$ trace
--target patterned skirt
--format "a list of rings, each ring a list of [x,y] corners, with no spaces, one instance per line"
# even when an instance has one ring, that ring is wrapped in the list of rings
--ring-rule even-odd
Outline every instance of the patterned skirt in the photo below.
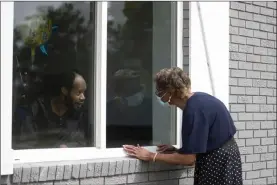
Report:
[[[220,148],[214,150],[210,152],[203,154],[197,154],[195,169],[194,180],[194,185],[243,185],[242,172],[242,167],[240,153],[236,141],[232,138]]]

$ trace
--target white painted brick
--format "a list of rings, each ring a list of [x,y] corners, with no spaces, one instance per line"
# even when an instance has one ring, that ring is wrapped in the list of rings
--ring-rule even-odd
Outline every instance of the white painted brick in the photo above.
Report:
[[[267,179],[267,183],[271,185],[275,185],[276,183],[276,177],[268,177]],[[274,169],[273,172],[274,174]],[[276,176],[276,175],[275,174],[275,176]]]
[[[274,110],[274,106],[272,105],[260,105],[260,111],[263,112],[273,112]],[[272,92],[272,94],[273,94],[273,93]]]
[[[276,25],[276,18],[272,17],[266,17],[266,23],[274,25]]]
[[[260,145],[260,139],[258,138],[250,138],[252,139],[248,139],[244,140],[246,141],[246,146],[256,146]]]
[[[253,170],[257,170],[266,169],[266,162],[256,162],[252,163],[253,165]]]
[[[265,130],[254,130],[254,138],[268,137],[267,136],[267,131]]]
[[[243,121],[248,121],[253,120],[253,114],[251,113],[238,113],[238,120]]]
[[[239,12],[239,19],[247,20],[251,20],[249,21],[253,20],[253,14],[251,13],[240,11]]]
[[[276,161],[267,161],[267,165],[266,165],[268,169],[276,169]],[[273,175],[273,174],[272,173],[272,175]]]
[[[267,48],[275,48],[275,41],[265,40],[261,40],[261,46]]]
[[[230,9],[229,12],[229,16],[233,18],[238,18],[238,11],[236,10]]]
[[[253,131],[249,130],[247,131],[238,131],[238,134],[239,138],[252,138],[253,136]]]
[[[267,64],[267,71],[272,72],[276,72],[276,65]],[[275,87],[276,87],[276,86],[275,85]]]
[[[274,73],[268,72],[261,72],[261,79],[266,79],[273,80],[275,77],[274,78],[275,74]]]
[[[261,7],[260,12],[262,15],[273,16],[274,12],[273,13],[273,9],[270,9]]]
[[[273,56],[276,57],[276,49],[268,48],[267,51],[269,56]]]
[[[233,95],[230,95],[229,98],[229,102],[230,104],[234,103],[238,103],[238,99],[237,96]],[[231,86],[230,80],[229,83]]]
[[[248,28],[252,29],[259,30],[260,26],[260,23],[251,21],[246,21],[245,23],[245,27]]]
[[[254,146],[254,153],[257,154],[263,153],[267,153],[268,149],[268,147],[266,146]]]
[[[243,163],[242,166],[242,171],[244,172],[253,170],[252,169],[252,163]]]
[[[245,105],[239,104],[233,104],[235,105],[231,105],[231,112],[244,112],[245,110]]]
[[[267,80],[267,87],[271,88],[275,88],[274,90],[273,89],[273,96],[276,96],[276,94],[274,94],[274,92],[275,89],[276,92],[276,81],[273,81]]]
[[[276,97],[267,97],[267,102],[266,100],[267,104],[276,104]]]
[[[245,87],[231,87],[230,90],[231,90],[230,93],[232,94],[241,95],[245,95]]]
[[[259,120],[264,121],[262,120],[267,120],[267,114],[265,113],[256,113],[254,114],[253,115],[253,120]]]
[[[238,61],[230,60],[229,64],[229,68],[232,69],[238,69]]]
[[[229,51],[231,51],[235,52],[239,51],[239,45],[234,43],[230,43],[229,46]],[[233,30],[230,30],[230,35],[232,31]],[[232,28],[233,28],[233,27],[232,26]]]
[[[245,145],[245,139],[236,139],[237,145],[240,147],[244,147]]]
[[[275,137],[273,139],[277,140],[276,139],[276,129],[271,129],[273,130],[268,130],[268,137]]]
[[[269,8],[276,9],[276,1],[267,1],[267,7]],[[266,3],[266,1],[263,2]]]
[[[274,153],[264,153],[266,154],[261,154],[261,161],[272,161],[274,158]]]
[[[261,77],[261,73],[258,71],[248,71],[246,72],[247,78],[258,79]]]
[[[266,96],[255,96],[251,97],[253,98],[253,103],[265,104],[266,102]]]
[[[254,54],[261,55],[267,55],[268,52],[266,51],[268,51],[267,48],[259,47],[254,47]]]
[[[267,33],[268,35],[267,39],[271,40],[276,41],[276,34],[274,33]],[[273,29],[274,31],[274,28]]]
[[[273,27],[275,26],[272,25],[260,23],[260,30],[263,31],[269,32],[273,33]]]
[[[274,138],[261,138],[261,144],[264,145],[273,145],[274,143]]]
[[[252,97],[253,96],[238,96],[238,103],[252,103],[253,102]]]
[[[246,59],[246,54],[244,53],[230,52],[230,59],[232,60],[245,61]]]
[[[237,19],[235,18],[231,18],[230,22],[231,26],[241,27],[245,27],[245,21],[243,20]]]
[[[239,148],[241,155],[252,154],[253,154],[254,150],[253,147],[241,147]]]
[[[246,179],[255,179],[259,177],[260,176],[260,172],[258,171],[249,171],[251,172],[246,172]]]
[[[238,82],[238,86],[248,87],[252,87],[253,86],[252,79],[240,78],[239,78]]]
[[[231,4],[230,2],[230,7],[231,9],[245,11],[246,5],[242,2],[232,2]]]
[[[253,179],[253,185],[266,185],[267,181],[266,180],[268,179],[264,178],[261,178],[257,179]]]
[[[265,96],[273,96],[273,89],[265,88],[260,88],[260,95]],[[264,84],[263,85],[262,87],[266,87],[267,85],[267,81],[263,81],[266,83]],[[262,112],[264,112],[263,110]]]
[[[255,5],[262,6],[266,7],[267,5],[266,1],[253,1],[254,6]]]
[[[105,185],[113,185],[122,184],[126,184],[127,180],[127,176],[126,175],[122,175],[120,176],[115,176],[109,177],[105,177]]]
[[[261,170],[260,173],[260,177],[269,177],[273,176],[273,170],[271,169],[264,169],[266,170]]]
[[[266,71],[267,69],[267,64],[257,63],[253,63],[253,70],[262,71]]]
[[[275,64],[275,60],[276,62],[275,57],[269,56],[261,56],[260,60],[261,59],[260,61],[263,63]]]
[[[259,112],[260,110],[260,108],[258,104],[247,104],[246,107],[246,112]]]
[[[246,71],[244,70],[231,70],[231,76],[234,77],[246,77]]]
[[[245,45],[241,45],[240,43],[238,50],[239,52],[244,53],[251,53],[251,55],[254,51],[254,47],[253,46]]]
[[[245,122],[235,122],[236,129],[239,130],[245,130]]]
[[[246,38],[246,41],[247,45],[258,46],[260,46],[260,39],[259,38],[264,38],[265,39],[267,38],[261,37],[257,38]],[[263,35],[263,33],[261,34],[258,30],[256,34],[257,36],[257,34],[260,35],[258,34]],[[267,33],[265,31],[265,33],[267,37]],[[255,34],[255,31],[254,32]]]
[[[267,113],[267,120],[273,120],[271,121],[276,120],[276,113]]]
[[[246,122],[246,129],[249,130],[255,130],[260,129],[260,122],[258,121],[253,121],[249,122]]]
[[[261,124],[261,128],[264,129],[273,129],[274,127],[274,122],[272,121],[262,121]]]
[[[259,95],[259,88],[250,87],[246,87],[248,88],[245,88],[245,91],[247,95]]]
[[[238,66],[239,66],[239,70],[240,69],[252,70],[253,66],[253,64],[252,63],[239,61]],[[246,46],[249,47],[254,48],[251,46]],[[242,45],[238,46],[241,47],[241,46]]]
[[[258,22],[265,23],[267,23],[267,17],[263,15],[254,14],[253,17],[254,20]]]
[[[232,86],[237,86],[238,84],[238,79],[236,78],[231,78],[233,77],[229,78],[229,85]],[[231,103],[231,102],[230,101],[230,103]]]

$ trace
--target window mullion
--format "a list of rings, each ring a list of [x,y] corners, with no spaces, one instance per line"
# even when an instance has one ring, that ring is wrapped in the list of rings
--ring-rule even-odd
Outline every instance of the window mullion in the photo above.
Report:
[[[96,2],[96,15],[95,50],[95,72],[94,70],[95,76],[95,98],[94,96],[95,104],[95,120],[94,118],[95,126],[95,146],[102,149],[106,148],[106,87],[107,79],[106,81],[107,65],[107,7],[107,2]]]

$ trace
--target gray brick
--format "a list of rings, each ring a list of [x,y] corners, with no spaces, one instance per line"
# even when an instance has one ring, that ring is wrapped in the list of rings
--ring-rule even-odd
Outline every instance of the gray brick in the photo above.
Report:
[[[256,131],[255,129],[254,134],[255,139],[256,138],[263,137],[267,137],[267,131],[265,130],[258,130]]]
[[[273,130],[268,130],[268,137],[275,137],[273,139],[277,140],[276,139],[276,129],[271,129]],[[275,141],[275,143],[276,143],[276,142]]]
[[[238,79],[236,78],[229,78],[229,85],[232,86],[237,86],[238,84]]]
[[[276,65],[267,64],[267,71],[270,72],[276,72]],[[276,84],[276,83],[275,82],[275,84]],[[275,85],[275,87],[276,87],[276,86]]]
[[[267,183],[272,185],[276,184],[276,177],[268,177],[267,179]],[[274,173],[274,170],[273,171]]]
[[[263,112],[273,112],[274,110],[274,109],[273,105],[260,105],[260,111]]]
[[[275,76],[276,78],[275,74],[276,73],[266,72],[261,72],[261,79],[265,79],[274,80]]]
[[[109,167],[108,175],[110,176],[115,175],[116,163],[116,161],[112,161],[114,162],[110,162]]]
[[[135,174],[129,174],[127,177],[127,182],[130,183],[146,182],[148,181],[149,174],[147,173],[137,173]]]
[[[266,169],[266,162],[257,162],[253,163],[253,170],[257,170]]]
[[[245,140],[246,144],[246,146],[255,146],[260,145],[260,139],[258,138],[250,138],[252,139],[247,139]]]
[[[105,177],[105,185],[111,185],[126,184],[127,182],[127,176],[125,175],[121,175],[123,176],[115,176],[109,177]]]
[[[246,179],[255,179],[259,177],[260,175],[259,171],[249,171],[251,172],[246,172]]]
[[[93,177],[94,175],[94,168],[95,164],[93,163],[88,163],[87,166],[87,172],[86,177]]]
[[[102,165],[101,176],[107,176],[109,171],[109,162],[103,162]]]
[[[56,178],[56,166],[50,166],[48,167],[47,180],[49,181],[57,179]]]
[[[246,39],[247,41],[246,37],[242,36],[235,35],[231,35],[231,42],[233,43],[242,44],[246,44]],[[239,32],[241,32],[240,30]]]
[[[244,112],[245,110],[245,105],[241,104],[233,104],[235,105],[231,105],[231,111],[234,112]]]
[[[54,185],[80,185],[79,180],[67,180],[63,181],[56,181],[55,180]]]
[[[231,70],[231,76],[234,77],[246,77],[246,71],[244,70]]]
[[[88,166],[87,163],[83,163],[85,164],[80,164],[80,169],[79,178],[86,178],[87,176],[87,170],[88,172],[87,167]]]
[[[98,177],[101,176],[102,168],[102,162],[98,162],[94,164],[94,177]]]
[[[236,125],[237,130],[245,130],[245,122],[235,122],[235,127]]]
[[[272,121],[264,121],[262,122],[261,123],[261,128],[264,129],[274,129],[274,122]]]
[[[14,168],[13,171],[13,180],[12,178],[13,183],[17,183],[21,182],[23,169],[22,168],[22,167],[18,168]]]
[[[43,166],[41,167],[40,168],[39,181],[46,181],[47,180],[48,170],[48,166]]]
[[[64,175],[63,179],[66,180],[71,179],[72,175],[72,165],[65,165],[64,168]]]
[[[253,1],[254,6],[255,5],[262,6],[266,7],[267,5],[266,1]]]
[[[160,180],[164,180],[169,178],[169,172],[167,171],[163,171],[161,172],[149,172],[149,180],[151,181]]]
[[[22,180],[20,181],[25,182],[29,182],[30,180],[31,171],[31,167],[23,167],[22,178]]]
[[[39,167],[32,167],[31,170],[30,178],[30,182],[38,182],[39,178]]]
[[[251,70],[252,68],[252,63],[245,62],[241,62],[240,60],[239,65],[239,69],[244,69]],[[254,48],[252,46],[248,46],[246,47],[251,47]]]
[[[246,89],[245,91],[245,87],[231,87],[231,94],[241,95],[245,95]]]
[[[244,147],[245,145],[245,139],[236,139],[237,145],[240,147]]]
[[[273,33],[273,29],[275,27],[273,25],[265,24],[261,23],[260,26],[260,30],[263,31],[269,32]]]
[[[242,78],[238,80],[238,86],[249,87],[251,87],[253,85],[252,80],[253,79],[248,79]]]
[[[231,95],[229,97],[229,103],[238,103],[238,99],[237,96]],[[230,82],[229,83],[230,85]]]
[[[238,61],[230,60],[229,64],[229,68],[232,69],[238,69]]]
[[[276,56],[276,49],[268,48],[267,47],[267,52],[269,56]]]
[[[54,179],[58,180],[62,180],[64,175],[64,165],[58,165],[56,171],[56,178]]]
[[[100,185],[104,184],[104,177],[98,177],[94,178],[90,178],[82,179],[80,181],[80,185],[98,185],[102,184]]]
[[[276,81],[271,81],[267,80],[267,87],[271,88],[275,88],[276,91]],[[273,91],[273,96],[276,96],[276,92],[274,95],[274,89]]]
[[[266,64],[258,63],[253,63],[253,70],[264,71],[268,70],[267,69],[267,65]]]
[[[229,46],[229,51],[232,51],[237,52],[239,47],[238,44],[230,43]],[[230,34],[232,31],[233,30],[230,30]]]

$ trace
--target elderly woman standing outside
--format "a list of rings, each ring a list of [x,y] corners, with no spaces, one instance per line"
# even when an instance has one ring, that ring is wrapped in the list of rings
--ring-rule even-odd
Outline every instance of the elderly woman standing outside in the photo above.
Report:
[[[158,161],[172,164],[193,165],[195,164],[194,185],[243,185],[242,175],[242,171],[240,153],[236,142],[233,137],[236,132],[235,126],[230,114],[224,104],[218,99],[208,94],[201,92],[191,92],[191,82],[188,76],[180,68],[174,67],[167,69],[163,69],[157,73],[155,78],[156,88],[156,94],[160,103],[165,104],[174,105],[183,110],[182,131],[182,148],[177,149],[172,146],[164,145],[159,145],[156,153],[153,153],[140,146],[126,145],[122,146],[128,155],[132,156],[145,161]]]

